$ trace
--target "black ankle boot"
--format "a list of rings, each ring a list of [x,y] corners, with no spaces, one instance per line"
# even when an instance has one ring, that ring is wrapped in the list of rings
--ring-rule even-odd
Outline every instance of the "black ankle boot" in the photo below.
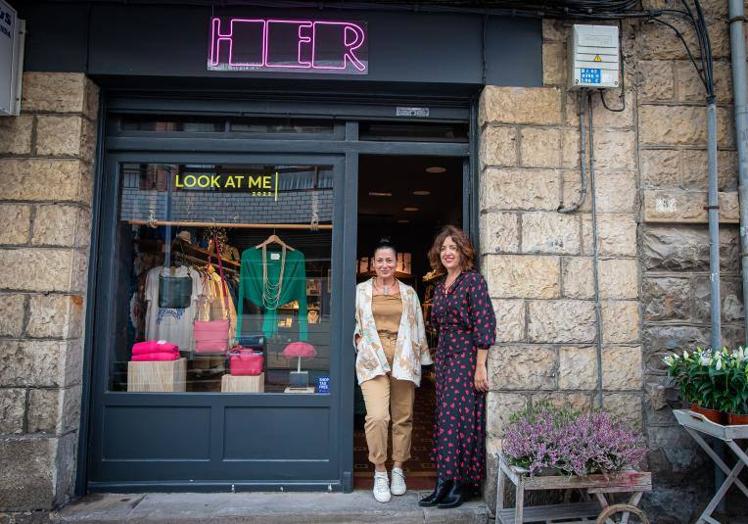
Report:
[[[446,509],[459,507],[464,502],[467,495],[467,491],[463,482],[459,480],[454,480],[450,490],[438,505],[439,508]]]
[[[438,477],[436,483],[434,490],[431,494],[419,500],[418,505],[422,507],[430,507],[435,506],[441,502],[447,494],[452,484],[451,480]]]

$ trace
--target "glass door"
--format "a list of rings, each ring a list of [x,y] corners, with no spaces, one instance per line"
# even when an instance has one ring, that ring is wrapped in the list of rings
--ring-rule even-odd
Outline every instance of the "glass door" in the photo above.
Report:
[[[343,282],[345,194],[342,156],[284,155],[121,154],[108,157],[102,192],[104,204],[98,258],[94,348],[94,404],[89,462],[89,486],[178,487],[185,485],[258,489],[318,485],[340,490],[344,470],[340,454],[341,392],[350,373],[341,369],[344,335],[340,291]]]

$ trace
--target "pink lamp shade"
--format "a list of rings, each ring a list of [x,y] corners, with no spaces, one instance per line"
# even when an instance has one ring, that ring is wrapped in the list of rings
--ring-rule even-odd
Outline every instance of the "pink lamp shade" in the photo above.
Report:
[[[315,357],[317,353],[315,349],[311,344],[304,342],[294,342],[287,345],[282,352],[282,355],[286,358],[293,358],[297,357],[308,358]]]

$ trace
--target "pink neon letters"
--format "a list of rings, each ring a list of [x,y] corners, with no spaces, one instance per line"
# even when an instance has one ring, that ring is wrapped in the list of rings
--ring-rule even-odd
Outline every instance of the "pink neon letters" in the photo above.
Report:
[[[367,33],[362,26],[353,22],[238,18],[223,19],[216,17],[211,19],[208,70],[296,70],[310,72],[333,72],[357,74],[367,74],[368,64],[365,56],[361,56]]]

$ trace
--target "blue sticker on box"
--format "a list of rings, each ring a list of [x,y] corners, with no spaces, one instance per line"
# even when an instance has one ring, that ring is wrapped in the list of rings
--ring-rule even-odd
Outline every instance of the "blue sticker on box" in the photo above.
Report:
[[[330,380],[330,376],[322,376],[317,378],[317,393],[329,393]]]
[[[591,84],[601,84],[601,69],[593,68],[581,68],[580,74],[582,83]]]

